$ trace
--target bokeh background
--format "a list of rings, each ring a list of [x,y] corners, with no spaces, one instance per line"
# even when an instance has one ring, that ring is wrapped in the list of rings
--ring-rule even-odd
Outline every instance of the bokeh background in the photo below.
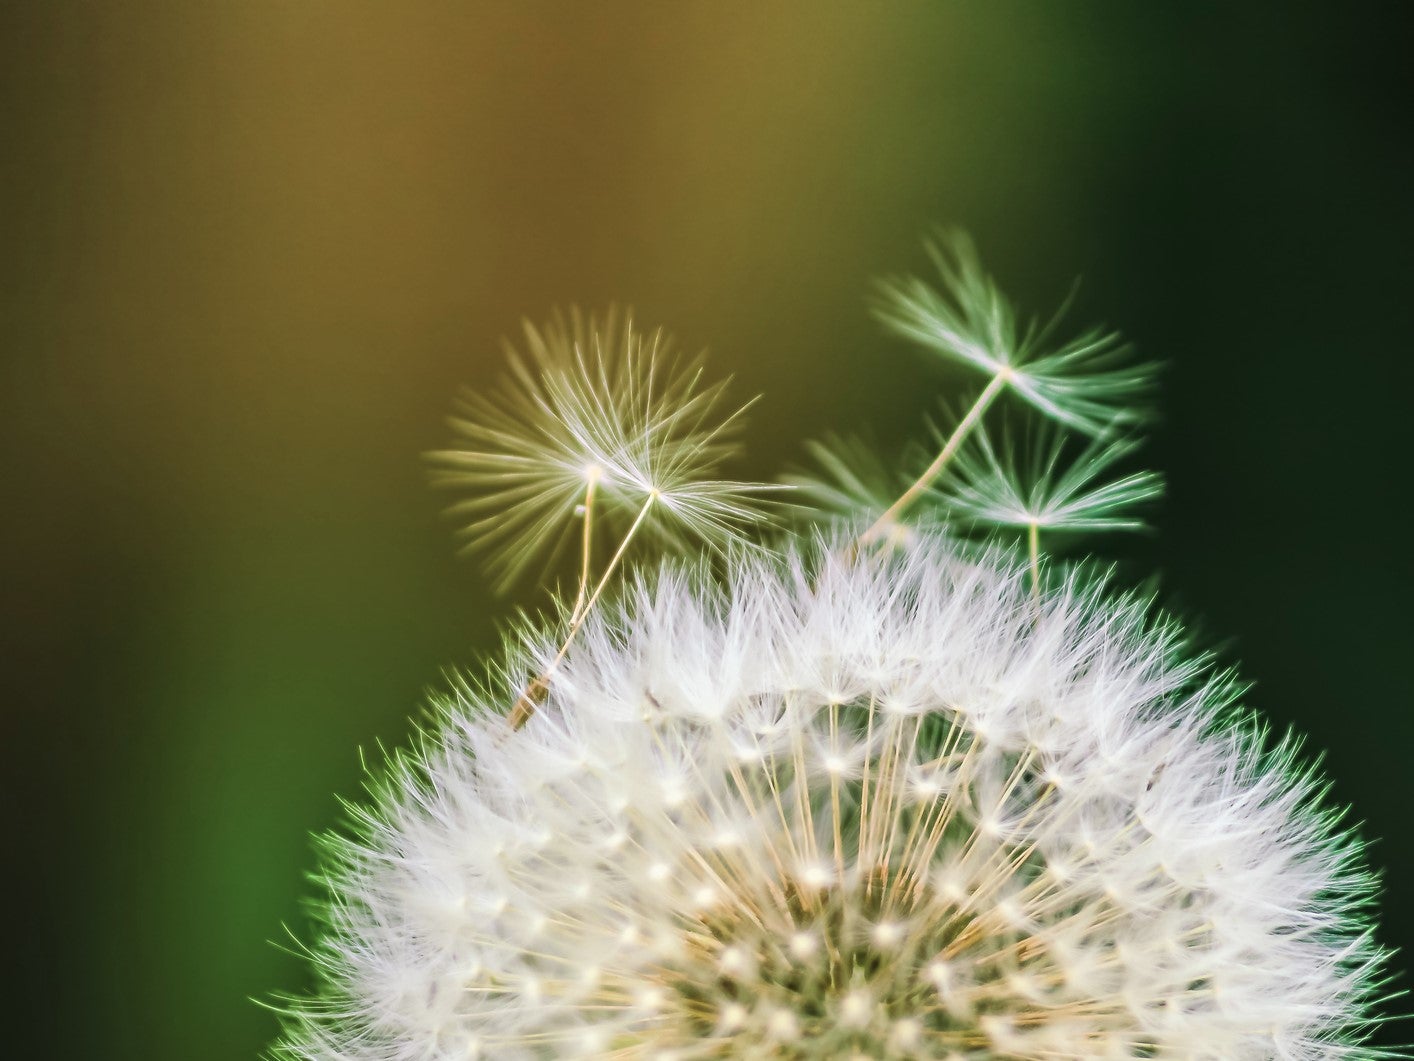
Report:
[[[876,333],[863,308],[871,276],[924,265],[918,238],[940,220],[970,228],[991,268],[1023,304],[1048,311],[1083,274],[1076,321],[1107,320],[1169,366],[1152,462],[1171,478],[1157,533],[1123,546],[1134,561],[1163,570],[1165,600],[1195,618],[1256,683],[1250,702],[1309,735],[1386,874],[1383,940],[1414,942],[1409,504],[1413,42],[1404,5],[394,3],[8,3],[0,14],[3,511],[5,865],[12,906],[4,934],[7,1057],[248,1060],[275,1034],[275,1020],[247,999],[306,985],[303,966],[271,942],[302,926],[311,832],[337,820],[335,793],[358,793],[361,749],[404,740],[425,689],[491,649],[512,601],[493,600],[477,565],[458,560],[418,455],[448,440],[443,421],[456,386],[484,386],[500,372],[499,338],[557,304],[625,301],[736,376],[736,395],[760,394],[742,472],[769,476],[801,455],[801,438],[870,424],[883,445],[902,443],[955,380]]]

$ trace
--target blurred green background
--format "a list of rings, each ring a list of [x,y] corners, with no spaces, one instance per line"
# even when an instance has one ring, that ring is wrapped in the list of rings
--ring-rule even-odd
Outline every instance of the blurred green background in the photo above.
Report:
[[[886,4],[256,3],[7,4],[0,15],[3,225],[4,746],[12,833],[3,844],[15,920],[5,934],[15,1058],[248,1059],[275,1033],[275,1021],[246,998],[305,984],[302,965],[269,943],[301,921],[310,832],[336,820],[335,794],[359,790],[359,747],[403,740],[426,687],[490,649],[509,603],[492,599],[476,564],[457,561],[418,454],[444,443],[452,392],[500,373],[499,337],[557,304],[625,301],[736,376],[736,395],[764,394],[751,419],[747,473],[772,475],[822,431],[868,425],[890,446],[913,434],[945,379],[874,329],[862,305],[872,275],[923,266],[918,237],[938,220],[966,225],[992,269],[1023,304],[1048,311],[1082,273],[1077,323],[1106,320],[1169,365],[1153,461],[1172,482],[1157,534],[1123,546],[1131,558],[1164,571],[1167,599],[1227,640],[1273,722],[1307,732],[1386,870],[1385,941],[1414,941],[1409,496],[1413,45],[1404,5]]]

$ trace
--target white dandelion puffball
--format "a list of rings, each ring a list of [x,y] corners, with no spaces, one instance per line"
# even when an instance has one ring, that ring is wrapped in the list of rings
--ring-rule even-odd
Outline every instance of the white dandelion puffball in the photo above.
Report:
[[[644,1059],[1066,1059],[1177,1058],[1210,1061],[1368,1057],[1365,1009],[1383,973],[1361,911],[1371,886],[1354,840],[1317,801],[1322,783],[1230,708],[1236,686],[1186,655],[1175,627],[1147,622],[1144,601],[1114,598],[1077,580],[1037,593],[1024,574],[926,537],[891,557],[822,547],[783,561],[741,560],[723,590],[669,567],[590,619],[525,729],[512,733],[504,716],[517,691],[459,692],[422,748],[399,759],[360,819],[356,838],[329,841],[327,927],[316,952],[327,990],[293,1008],[281,1056],[329,1061],[585,1058]]]

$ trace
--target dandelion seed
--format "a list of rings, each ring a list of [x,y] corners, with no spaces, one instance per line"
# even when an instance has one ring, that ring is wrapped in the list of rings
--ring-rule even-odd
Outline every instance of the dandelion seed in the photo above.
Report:
[[[887,328],[941,356],[980,371],[999,389],[1008,389],[1048,417],[1083,433],[1097,436],[1144,418],[1144,400],[1152,385],[1154,366],[1130,362],[1127,347],[1117,334],[1096,327],[1053,347],[1052,337],[1062,313],[1043,326],[1033,320],[1022,326],[1011,303],[982,269],[970,239],[956,232],[926,246],[943,279],[943,291],[915,277],[893,278],[880,282],[874,313]]]
[[[461,690],[422,749],[396,761],[351,837],[328,840],[328,929],[316,950],[327,988],[317,1001],[291,1004],[281,1058],[326,1061],[561,1058],[1012,1059],[1180,1058],[1213,1061],[1366,1059],[1367,1007],[1384,974],[1361,910],[1372,889],[1355,840],[1319,802],[1321,779],[1228,710],[1235,685],[1184,654],[1176,627],[1144,624],[1146,604],[1073,581],[1033,597],[1022,573],[996,562],[959,561],[946,545],[923,535],[909,549],[842,560],[838,544],[776,562],[742,557],[721,591],[674,567],[635,583],[620,607],[594,613],[538,714],[516,735],[501,724],[507,689]]]
[[[1019,461],[1013,447],[1005,446],[999,454],[985,432],[974,435],[973,445],[959,453],[947,483],[934,491],[934,502],[951,518],[985,526],[1070,532],[1087,531],[1136,530],[1144,525],[1133,509],[1162,495],[1163,477],[1152,471],[1134,472],[1109,481],[1102,481],[1105,474],[1140,446],[1135,439],[1095,439],[1069,463],[1064,460],[1066,441],[1062,435],[1038,442],[1028,462]]]
[[[467,445],[431,453],[435,484],[468,491],[475,495],[448,510],[467,519],[463,533],[469,547],[489,552],[503,588],[561,543],[577,520],[597,519],[621,535],[627,527],[677,548],[695,541],[717,550],[766,517],[765,486],[716,478],[717,467],[735,450],[731,440],[742,410],[722,412],[724,383],[703,384],[701,360],[677,361],[669,338],[660,331],[644,334],[612,311],[602,320],[572,311],[568,321],[558,315],[542,328],[525,324],[525,356],[508,347],[511,374],[498,392],[464,395],[452,426]]]

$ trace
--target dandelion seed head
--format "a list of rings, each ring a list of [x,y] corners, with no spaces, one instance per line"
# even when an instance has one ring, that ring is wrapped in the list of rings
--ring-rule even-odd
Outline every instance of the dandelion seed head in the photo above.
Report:
[[[1382,960],[1359,915],[1369,887],[1355,843],[1317,802],[1319,779],[1226,712],[1232,684],[1184,656],[1178,630],[1142,623],[1142,606],[1074,581],[1033,594],[1022,574],[922,537],[909,549],[859,562],[829,546],[778,562],[741,558],[723,590],[674,568],[634,584],[617,607],[592,616],[541,708],[517,734],[503,724],[507,689],[460,690],[427,745],[397,762],[353,836],[330,840],[328,931],[318,946],[327,992],[293,1008],[281,1056],[326,1061],[557,1057],[830,1059],[1181,1058],[1214,1061],[1357,1058]]]

